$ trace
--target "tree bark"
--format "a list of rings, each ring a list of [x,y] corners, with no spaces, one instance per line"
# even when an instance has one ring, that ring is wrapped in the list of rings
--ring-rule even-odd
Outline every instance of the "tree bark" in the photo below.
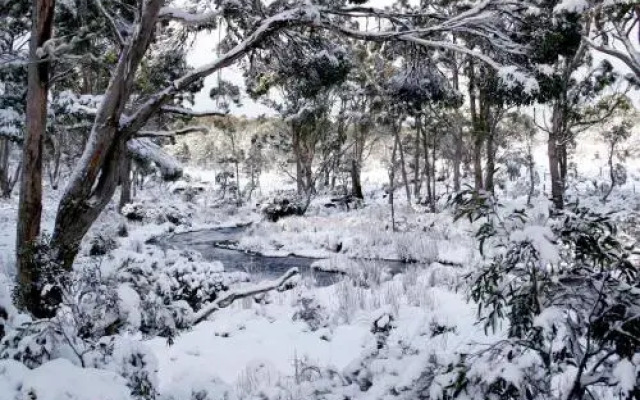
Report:
[[[131,190],[131,174],[132,160],[130,156],[125,156],[123,162],[123,166],[121,171],[120,180],[121,191],[118,209],[121,210],[127,204],[131,203],[132,199]]]
[[[40,267],[33,261],[32,247],[40,233],[42,205],[42,166],[43,140],[46,128],[50,67],[50,62],[41,60],[37,51],[53,34],[55,0],[32,0],[32,28],[30,42],[30,62],[28,68],[28,78],[25,139],[23,145],[23,171],[21,180],[16,243],[16,255],[18,275],[16,304],[22,309],[30,312],[37,317],[43,317],[51,315],[49,308],[43,305],[40,283]]]
[[[103,100],[96,114],[92,130],[82,156],[75,169],[59,205],[51,241],[52,257],[64,270],[70,270],[77,254],[82,239],[111,199],[119,183],[120,171],[127,149],[126,142],[130,139],[132,126],[127,125],[125,129],[121,124],[121,117],[131,93],[137,69],[147,50],[154,32],[160,9],[164,2],[160,0],[144,0],[134,33],[122,51],[115,67]],[[134,128],[139,128],[144,125],[140,119]]]
[[[304,194],[304,174],[303,167],[302,154],[300,132],[298,125],[294,123],[292,126],[292,140],[293,150],[295,158],[296,168],[296,182],[298,196]]]
[[[395,219],[395,206],[394,201],[395,185],[395,181],[396,157],[398,146],[398,137],[394,135],[394,144],[392,152],[389,173],[389,185],[390,183],[389,192],[389,201],[391,217],[391,223],[392,231],[396,232]],[[395,132],[395,125],[393,128]]]
[[[487,192],[494,193],[495,186],[494,182],[495,164],[495,157],[494,134],[494,129],[489,129],[486,136],[486,154],[487,160],[485,170],[486,175],[485,182],[485,189]]]
[[[405,161],[403,146],[401,142],[400,136],[400,132],[402,124],[399,120],[396,127],[395,125],[394,131],[395,139],[397,143],[397,147],[399,151],[400,156],[401,170],[406,195],[407,203],[411,206],[411,195]]]
[[[561,106],[557,100],[553,107],[552,128],[549,133],[548,144],[548,154],[551,183],[551,196],[553,205],[555,209],[560,210],[564,208],[564,184],[562,178],[560,164],[559,144],[561,129],[562,131],[562,115]]]
[[[418,112],[416,115],[416,128],[414,146],[414,182],[413,193],[417,202],[420,198],[421,184],[420,170],[421,144],[421,116]]]
[[[473,61],[470,61],[469,74],[469,86],[468,90],[469,94],[472,125],[474,142],[473,154],[474,176],[474,183],[476,192],[477,191],[484,189],[482,165],[482,151],[484,139],[484,134],[483,111],[482,113],[483,104],[482,100],[477,104],[478,99],[476,95],[476,88],[475,81],[476,79]]]

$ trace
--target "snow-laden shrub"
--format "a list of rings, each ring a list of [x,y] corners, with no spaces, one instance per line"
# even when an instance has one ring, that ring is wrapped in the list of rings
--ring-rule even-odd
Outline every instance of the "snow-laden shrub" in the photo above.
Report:
[[[276,198],[261,206],[261,212],[269,222],[276,222],[282,218],[289,216],[303,215],[307,209],[304,205],[286,198]]]
[[[460,356],[459,362],[438,378],[439,384],[447,388],[448,396],[461,398],[542,399],[613,398],[621,393],[624,398],[637,398],[640,394],[636,383],[640,378],[640,291],[637,285],[638,268],[629,261],[629,254],[618,238],[616,226],[609,216],[572,206],[543,225],[534,225],[523,210],[502,216],[500,205],[488,197],[476,197],[470,194],[457,200],[459,215],[483,221],[476,234],[485,257],[477,272],[472,275],[471,298],[479,304],[479,316],[487,330],[496,330],[505,319],[508,323],[507,337],[484,350]],[[491,247],[491,253],[484,252]]]
[[[190,225],[191,212],[187,210],[181,209],[173,205],[168,205],[156,202],[146,201],[148,202],[135,202],[127,204],[121,208],[122,214],[128,219],[132,221],[140,221],[140,222],[161,224],[167,222],[169,222],[175,225]]]
[[[315,331],[328,325],[329,317],[326,310],[322,304],[318,302],[316,298],[306,293],[300,293],[297,298],[295,304],[296,311],[293,315],[293,320],[300,320],[306,323],[311,331]]]
[[[89,251],[89,255],[94,256],[101,256],[105,255],[109,252],[117,248],[117,243],[114,238],[101,234],[97,234],[91,239]]]
[[[117,282],[121,308],[127,315],[126,320],[130,329],[138,329],[146,335],[157,335],[170,338],[189,325],[192,313],[199,310],[206,304],[215,300],[220,292],[228,290],[230,285],[247,279],[247,275],[239,272],[224,272],[221,262],[205,262],[198,253],[169,251],[165,254],[154,252],[143,254],[121,252],[121,265],[114,273],[114,278]]]
[[[111,371],[124,378],[132,396],[137,399],[146,400],[156,399],[158,392],[158,381],[157,377],[158,363],[153,353],[143,343],[116,336],[101,338],[84,357],[84,365],[90,367]]]

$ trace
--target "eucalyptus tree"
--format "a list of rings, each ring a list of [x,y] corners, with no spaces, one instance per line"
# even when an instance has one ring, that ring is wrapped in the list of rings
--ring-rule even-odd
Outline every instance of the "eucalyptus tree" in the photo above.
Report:
[[[296,31],[283,35],[282,42],[274,42],[269,49],[256,52],[249,70],[249,91],[255,97],[268,94],[273,87],[281,93],[281,101],[267,100],[280,114],[290,127],[292,138],[292,147],[296,163],[296,181],[298,194],[309,194],[315,191],[315,178],[313,170],[313,164],[318,145],[330,140],[330,131],[332,127],[331,114],[333,103],[336,99],[336,89],[344,82],[351,68],[350,53],[344,45],[317,34],[302,35]],[[327,160],[323,160],[322,171],[329,167]]]

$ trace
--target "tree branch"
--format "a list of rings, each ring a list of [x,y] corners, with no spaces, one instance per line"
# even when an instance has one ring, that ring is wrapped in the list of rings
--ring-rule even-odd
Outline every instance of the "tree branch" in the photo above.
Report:
[[[180,22],[187,25],[202,25],[211,24],[215,25],[217,18],[221,16],[220,11],[215,11],[199,14],[190,12],[182,9],[170,7],[162,7],[159,14],[159,20],[172,20]]]
[[[249,297],[275,290],[282,291],[286,290],[295,284],[293,278],[299,275],[299,272],[297,268],[291,268],[277,280],[256,285],[248,288],[230,292],[217,299],[212,303],[202,309],[193,316],[193,325],[197,324],[203,321],[216,311],[222,308],[226,308],[235,301],[240,299]]]
[[[147,137],[172,137],[197,132],[205,133],[209,132],[209,128],[202,126],[196,126],[192,127],[188,127],[171,131],[140,131],[134,136],[138,138]]]
[[[229,112],[223,111],[212,110],[202,111],[197,111],[186,108],[175,106],[163,106],[160,110],[169,113],[195,117],[218,116],[227,116]]]

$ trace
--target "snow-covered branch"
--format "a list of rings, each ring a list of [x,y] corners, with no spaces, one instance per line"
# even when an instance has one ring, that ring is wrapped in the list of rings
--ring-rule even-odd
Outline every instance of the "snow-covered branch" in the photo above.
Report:
[[[168,113],[177,114],[187,116],[196,117],[219,116],[225,116],[229,113],[225,111],[215,110],[210,110],[200,111],[192,110],[187,108],[175,106],[162,106],[161,110]]]
[[[618,59],[628,66],[636,75],[640,77],[640,58],[632,57],[632,54],[627,53],[623,50],[615,48],[605,45],[600,45],[596,43],[592,40],[588,38],[584,38],[585,42],[591,47],[596,50],[603,53]]]
[[[217,19],[221,16],[221,12],[215,11],[204,13],[192,13],[182,9],[170,7],[164,7],[160,9],[159,18],[161,20],[172,20],[180,22],[187,25],[208,25],[215,24]]]
[[[106,9],[103,4],[101,0],[94,0],[98,8],[107,20],[109,22],[110,28],[113,34],[120,45],[124,45],[125,42],[123,38],[116,22],[110,13]]]
[[[318,17],[316,8],[311,7],[301,7],[285,11],[265,19],[256,30],[243,41],[214,61],[194,70],[173,82],[165,88],[149,98],[134,114],[125,121],[121,129],[126,135],[131,135],[138,131],[155,112],[176,94],[184,90],[197,81],[217,71],[230,65],[247,54],[251,50],[272,34],[285,27],[295,25],[309,24]]]
[[[282,291],[286,290],[295,284],[294,278],[298,276],[299,272],[297,268],[291,268],[283,275],[279,279],[272,281],[263,283],[244,289],[232,291],[220,297],[194,315],[193,320],[194,325],[203,321],[216,311],[222,308],[226,308],[234,302],[240,299],[249,297],[275,290]]]
[[[127,143],[127,149],[129,154],[135,159],[141,161],[154,163],[158,167],[164,179],[171,179],[181,176],[183,170],[181,165],[174,157],[167,153],[158,145],[154,143],[148,138],[131,139]]]
[[[171,131],[142,131],[138,132],[135,136],[139,138],[146,137],[173,137],[197,132],[204,133],[210,132],[208,128],[203,126],[193,126],[179,129]]]
[[[347,36],[357,39],[369,41],[386,41],[392,38],[402,41],[411,42],[423,46],[433,48],[437,48],[454,51],[455,52],[469,55],[485,63],[496,70],[500,70],[503,66],[488,56],[479,52],[470,49],[464,46],[445,41],[439,41],[424,39],[419,37],[414,34],[399,34],[396,32],[371,32],[355,30],[343,26],[330,23],[323,23],[322,27],[329,30],[337,31]]]

